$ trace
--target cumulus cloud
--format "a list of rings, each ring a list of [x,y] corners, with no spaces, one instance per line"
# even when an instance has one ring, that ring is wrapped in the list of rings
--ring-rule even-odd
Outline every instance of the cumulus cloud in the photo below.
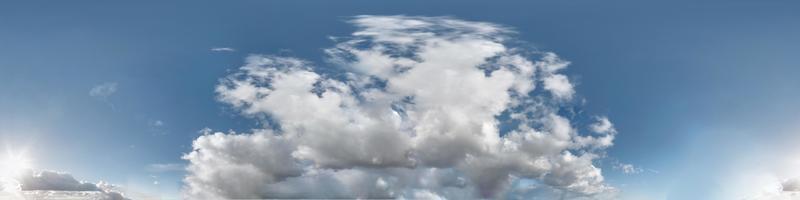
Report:
[[[7,199],[74,199],[78,198],[83,199],[112,200],[127,200],[118,190],[116,186],[102,182],[95,184],[76,180],[71,174],[51,171],[42,171],[26,170],[26,171],[14,177],[5,177],[4,182],[0,196]]]
[[[583,146],[594,148],[605,148],[609,147],[613,145],[613,141],[617,133],[612,124],[607,117],[595,117],[596,122],[592,123],[588,127],[591,132],[595,133],[595,135],[579,136],[575,136],[575,141]]]
[[[107,82],[95,86],[90,89],[89,94],[90,96],[102,99],[104,99],[110,96],[116,92],[117,90],[117,83],[113,82]]]
[[[607,134],[611,134],[616,133],[616,130],[615,130],[613,125],[607,117],[596,117],[596,122],[592,124],[589,125],[589,129],[593,132],[596,133]]]
[[[558,113],[574,94],[574,86],[567,77],[559,72],[570,64],[553,53],[538,53],[515,47],[510,28],[490,23],[465,21],[446,17],[358,16],[349,20],[358,30],[326,51],[328,61],[338,70],[320,70],[304,59],[252,54],[238,71],[222,79],[216,89],[218,100],[234,107],[244,115],[265,121],[266,127],[246,133],[204,131],[193,143],[193,150],[182,157],[189,162],[184,196],[191,199],[256,198],[387,198],[438,199],[500,198],[514,194],[510,183],[521,180],[531,180],[540,188],[547,188],[580,197],[597,197],[614,191],[604,180],[600,169],[593,164],[611,144],[615,132],[606,118],[599,119],[598,130],[593,135],[581,134],[569,118]],[[501,135],[500,124],[514,124],[510,131]],[[537,90],[537,83],[544,83],[544,88]],[[500,115],[510,116],[502,121]]]
[[[562,74],[558,74],[559,71],[567,67],[570,63],[567,61],[561,59],[554,53],[549,52],[544,54],[544,55],[540,62],[538,63],[541,70],[541,81],[543,82],[545,90],[549,91],[551,95],[558,99],[565,100],[571,100],[575,92],[573,84],[570,81],[567,76]]]
[[[732,198],[748,200],[793,200],[800,199],[800,178],[786,179],[782,180],[773,174],[767,173],[747,173],[741,178],[745,178],[748,180],[735,180],[734,185],[730,183],[725,183],[722,185],[728,189],[736,189],[725,194],[719,195],[725,198]]]
[[[210,50],[216,52],[232,52],[236,51],[235,49],[227,47],[219,47],[215,48],[211,48]]]
[[[563,99],[571,99],[574,93],[573,86],[565,75],[557,74],[553,75],[543,78],[544,88],[552,93],[555,97]]]
[[[800,177],[797,178],[789,179],[783,182],[782,185],[782,190],[786,192],[800,192]]]

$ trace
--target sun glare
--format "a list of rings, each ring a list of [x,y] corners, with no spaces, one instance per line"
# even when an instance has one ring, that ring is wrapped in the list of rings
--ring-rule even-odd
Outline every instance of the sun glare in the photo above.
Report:
[[[0,159],[0,177],[9,176],[7,177],[12,177],[20,175],[21,173],[30,168],[30,161],[22,154],[18,154],[8,153],[4,158]]]

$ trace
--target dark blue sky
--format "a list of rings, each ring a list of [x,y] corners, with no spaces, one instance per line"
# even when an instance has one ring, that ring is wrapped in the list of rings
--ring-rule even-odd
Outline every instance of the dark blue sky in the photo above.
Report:
[[[609,158],[653,170],[633,175],[625,175],[613,170],[610,163],[601,164],[609,182],[635,195],[674,199],[703,196],[713,197],[730,172],[739,170],[731,164],[740,161],[742,152],[752,152],[790,138],[797,139],[800,107],[800,3],[793,1],[656,2],[652,1],[505,1],[486,3],[475,1],[392,1],[191,1],[175,2],[3,1],[0,5],[0,137],[5,148],[28,148],[37,166],[72,172],[78,177],[139,186],[147,191],[177,193],[181,176],[179,172],[154,173],[147,170],[147,166],[154,163],[182,163],[180,156],[190,150],[191,142],[202,128],[244,130],[260,126],[253,120],[241,117],[215,99],[214,88],[220,79],[242,64],[246,55],[260,53],[296,56],[324,64],[322,48],[335,44],[327,36],[348,36],[354,29],[343,21],[353,15],[397,15],[450,16],[464,20],[492,22],[513,27],[518,38],[534,48],[554,52],[573,63],[565,72],[577,78],[577,92],[588,100],[585,111],[604,114],[613,120],[619,134],[608,154]],[[105,100],[88,96],[92,86],[115,81],[119,89]],[[211,52],[216,47],[236,48],[236,52]],[[162,185],[148,185],[155,173]]]

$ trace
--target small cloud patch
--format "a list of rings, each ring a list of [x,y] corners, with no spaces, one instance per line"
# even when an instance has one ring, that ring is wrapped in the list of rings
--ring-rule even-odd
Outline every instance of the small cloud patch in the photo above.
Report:
[[[215,48],[211,48],[210,51],[217,52],[235,52],[236,50],[237,49],[226,47],[219,47]]]
[[[107,82],[95,86],[90,89],[89,94],[90,96],[101,99],[105,99],[117,92],[117,85],[119,85],[115,82]]]

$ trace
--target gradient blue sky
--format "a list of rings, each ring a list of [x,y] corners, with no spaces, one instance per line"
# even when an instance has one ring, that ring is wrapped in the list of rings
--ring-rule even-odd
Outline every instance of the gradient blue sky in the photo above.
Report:
[[[261,53],[296,56],[322,62],[322,48],[335,44],[327,36],[349,35],[354,29],[343,22],[346,17],[365,14],[388,15],[450,16],[466,20],[491,22],[513,27],[519,32],[516,36],[538,49],[555,52],[573,63],[565,72],[577,78],[577,92],[588,101],[584,109],[588,112],[606,114],[614,123],[619,134],[604,163],[600,164],[608,182],[622,190],[627,198],[650,197],[657,199],[717,198],[731,177],[748,168],[746,163],[772,162],[766,156],[800,150],[782,148],[800,139],[800,3],[793,1],[714,1],[694,2],[616,1],[504,1],[488,3],[473,1],[402,1],[191,1],[173,2],[3,1],[0,6],[0,144],[9,149],[26,149],[37,167],[70,172],[77,177],[92,181],[102,180],[166,196],[178,196],[183,174],[179,171],[156,172],[147,169],[150,164],[186,163],[179,158],[191,149],[191,143],[205,126],[215,130],[246,130],[260,126],[253,120],[241,117],[228,107],[215,100],[214,88],[220,79],[241,65],[248,54]],[[90,88],[108,82],[117,83],[117,91],[104,99],[89,96]],[[625,174],[613,169],[610,159],[647,169],[637,174]],[[209,51],[216,47],[231,47],[235,52]]]

